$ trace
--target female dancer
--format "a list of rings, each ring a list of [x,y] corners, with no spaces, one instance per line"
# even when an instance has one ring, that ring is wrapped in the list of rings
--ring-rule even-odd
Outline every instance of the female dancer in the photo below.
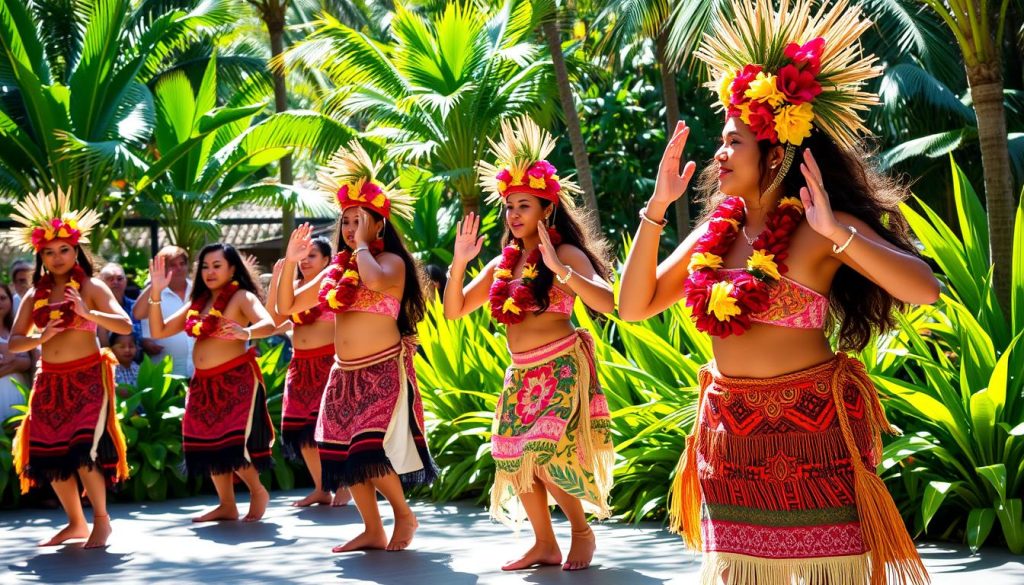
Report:
[[[363,520],[365,531],[332,551],[343,552],[366,549],[402,550],[408,547],[419,524],[405,500],[403,487],[431,482],[438,472],[426,446],[422,404],[413,367],[416,326],[426,310],[417,266],[396,232],[386,221],[394,214],[412,217],[411,201],[406,193],[376,180],[382,164],[373,161],[356,141],[333,157],[328,170],[320,175],[321,187],[337,201],[341,210],[337,248],[340,252],[327,270],[295,290],[291,279],[281,278],[278,290],[278,311],[296,314],[320,305],[335,313],[334,347],[336,356],[324,393],[315,435],[322,466],[321,486],[348,486]],[[296,264],[309,254],[311,227],[306,223],[291,235],[282,273],[291,275]],[[387,540],[376,501],[376,491],[382,492],[394,510],[395,524],[391,539]]]
[[[339,489],[332,500],[330,491],[321,488],[321,466],[314,436],[322,396],[334,359],[334,313],[318,305],[305,311],[288,316],[277,313],[277,291],[283,271],[284,259],[275,264],[267,298],[266,305],[279,330],[291,328],[293,353],[288,369],[283,399],[281,440],[284,453],[291,459],[296,459],[300,453],[314,482],[315,488],[311,494],[293,503],[293,507],[306,507],[316,504],[344,505],[350,498],[347,488]],[[295,288],[317,277],[331,262],[331,245],[328,239],[319,237],[312,240],[306,256],[299,261]]]
[[[682,533],[689,547],[704,549],[703,583],[827,583],[833,585],[895,582],[924,584],[928,577],[891,498],[874,471],[880,455],[880,431],[890,431],[877,395],[860,361],[830,349],[829,335],[836,332],[840,349],[862,349],[875,333],[894,326],[893,311],[908,303],[932,303],[938,298],[938,284],[927,265],[917,256],[897,204],[904,193],[866,164],[856,145],[856,133],[865,130],[856,113],[875,100],[861,90],[864,80],[879,75],[872,58],[861,59],[858,37],[870,24],[841,0],[811,16],[808,1],[799,0],[774,12],[768,0],[734,3],[734,19],[717,23],[718,38],[707,39],[699,54],[712,68],[726,113],[723,143],[703,179],[708,204],[701,224],[659,267],[656,258],[666,207],[682,195],[694,171],[694,162],[678,167],[689,130],[681,122],[666,148],[653,196],[645,209],[622,278],[620,313],[625,320],[643,320],[684,299],[699,329],[711,334],[714,360],[701,371],[698,417],[670,494],[671,527]],[[778,47],[770,55],[748,52],[755,47]]]
[[[506,522],[517,495],[534,530],[536,543],[520,558],[504,564],[503,571],[563,563],[552,527],[549,511],[549,494],[568,517],[572,528],[571,547],[562,569],[575,570],[588,568],[597,545],[584,513],[589,511],[602,518],[610,516],[607,499],[612,482],[613,451],[608,408],[596,376],[592,339],[584,329],[574,329],[570,321],[576,295],[593,310],[607,313],[614,309],[604,242],[585,231],[573,208],[571,196],[579,190],[572,182],[558,178],[556,169],[545,159],[555,144],[551,136],[526,117],[513,124],[502,123],[503,143],[492,145],[497,164],[480,163],[481,185],[491,193],[491,200],[504,203],[506,228],[502,255],[490,261],[469,285],[462,287],[467,265],[480,251],[479,218],[471,214],[459,223],[449,284],[444,291],[444,316],[455,320],[488,303],[493,318],[506,325],[512,362],[507,371],[504,388],[498,402],[492,434],[492,451],[497,468],[491,501],[491,516]]]
[[[15,381],[25,385],[27,381],[25,375],[31,371],[33,363],[32,352],[14,353],[9,351],[8,343],[14,323],[14,314],[12,310],[13,300],[13,294],[11,288],[6,284],[0,283],[0,425],[10,417],[18,413],[13,407],[25,404],[25,400]]]
[[[105,479],[115,482],[128,478],[125,441],[116,416],[114,370],[117,361],[108,349],[100,349],[96,335],[97,325],[115,333],[130,334],[132,322],[102,281],[93,277],[93,267],[85,246],[89,233],[100,219],[96,211],[71,211],[67,194],[48,195],[40,193],[16,204],[13,219],[26,227],[14,229],[10,237],[19,245],[35,251],[36,259],[32,290],[21,304],[8,343],[11,353],[25,352],[42,347],[41,369],[34,381],[27,415],[18,430],[13,446],[15,467],[20,476],[22,493],[38,483],[50,482],[68,517],[68,526],[39,545],[48,546],[88,536],[85,548],[103,547],[112,531],[106,507]],[[90,533],[83,513],[76,474],[84,486],[93,508],[93,528]]]
[[[249,489],[251,497],[249,510],[243,520],[247,522],[261,520],[270,496],[259,480],[259,472],[272,466],[271,449],[274,433],[266,404],[266,395],[254,348],[245,349],[248,341],[272,334],[275,325],[257,295],[253,278],[236,249],[229,244],[215,243],[204,247],[199,254],[190,303],[164,319],[161,308],[161,294],[171,281],[165,257],[159,255],[150,262],[149,318],[152,339],[161,339],[184,331],[196,340],[193,351],[195,371],[189,385],[182,427],[186,470],[192,475],[210,474],[219,498],[218,507],[192,520],[196,522],[239,519],[232,477],[237,474]]]

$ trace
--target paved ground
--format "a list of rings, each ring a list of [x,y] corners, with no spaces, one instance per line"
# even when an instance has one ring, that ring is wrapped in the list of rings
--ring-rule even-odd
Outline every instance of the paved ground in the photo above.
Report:
[[[275,494],[264,522],[193,525],[188,519],[213,504],[213,496],[155,504],[110,506],[115,530],[107,550],[82,550],[78,544],[46,549],[34,548],[34,543],[61,528],[64,514],[57,510],[0,511],[0,582],[5,583],[240,583],[328,583],[396,585],[507,585],[511,584],[652,585],[693,583],[698,569],[697,559],[683,549],[678,539],[655,525],[634,526],[608,522],[594,527],[600,547],[592,570],[569,574],[554,568],[504,574],[496,568],[532,542],[526,529],[518,539],[501,526],[490,522],[483,510],[468,504],[446,505],[419,503],[413,506],[422,524],[411,550],[399,553],[376,552],[333,555],[329,548],[357,534],[362,526],[353,507],[294,509],[286,505],[302,493]],[[921,552],[932,573],[934,585],[1019,585],[1024,583],[1024,559],[994,549],[971,557],[964,549],[941,545],[921,545]],[[560,539],[567,544],[569,527],[562,519],[555,524]],[[382,504],[387,525],[390,511]]]

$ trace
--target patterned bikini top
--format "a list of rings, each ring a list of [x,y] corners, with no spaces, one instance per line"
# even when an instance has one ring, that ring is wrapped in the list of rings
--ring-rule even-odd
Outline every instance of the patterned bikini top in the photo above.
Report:
[[[770,288],[769,308],[762,312],[750,316],[752,322],[783,327],[805,329],[824,329],[829,302],[827,297],[783,275],[778,282]],[[718,271],[729,274],[737,274],[745,270],[738,268],[720,270]]]
[[[68,330],[75,330],[91,332],[97,332],[97,323],[85,319],[76,313],[72,313],[71,322],[63,329]],[[48,303],[48,306],[53,307],[57,307],[65,303],[67,301],[63,301],[58,303]]]
[[[553,313],[562,314],[567,316],[572,314],[576,296],[575,293],[568,293],[559,287],[553,284],[550,289],[549,294],[549,304],[546,313]],[[524,307],[527,312],[535,312],[539,310],[538,305]],[[513,279],[510,283],[520,284],[521,279]]]
[[[360,281],[355,298],[351,305],[347,308],[345,312],[361,312],[382,315],[397,319],[400,313],[401,303],[400,299],[388,294],[368,288]]]

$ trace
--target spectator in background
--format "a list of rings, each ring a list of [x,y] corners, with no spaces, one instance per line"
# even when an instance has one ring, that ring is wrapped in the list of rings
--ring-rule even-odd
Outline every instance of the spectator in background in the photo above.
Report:
[[[32,360],[29,353],[12,353],[8,351],[8,341],[13,323],[12,298],[12,291],[6,284],[0,283],[0,423],[17,413],[12,407],[25,404],[25,398],[15,384],[15,379],[23,385],[28,385],[28,376],[32,367]]]
[[[425,267],[425,271],[428,277],[435,296],[443,295],[444,288],[447,283],[447,274],[443,268],[435,264],[427,264]]]
[[[115,381],[118,386],[125,385],[136,386],[139,370],[139,365],[133,361],[138,351],[138,346],[134,335],[126,335],[111,333],[109,336],[110,347],[118,361],[118,365],[115,371]]]
[[[11,283],[14,289],[11,297],[12,303],[11,314],[16,315],[21,299],[28,291],[32,285],[32,276],[34,268],[32,264],[25,260],[17,260],[12,264],[11,271]]]
[[[99,273],[99,277],[111,291],[118,302],[130,317],[132,321],[132,333],[137,340],[142,338],[142,324],[133,314],[134,300],[127,297],[125,293],[128,282],[123,268],[119,263],[109,262],[103,266]],[[110,334],[106,329],[99,327],[97,332],[101,345],[105,347],[112,346],[112,342],[109,338]]]
[[[160,361],[166,354],[173,358],[173,373],[190,378],[194,370],[192,358],[194,341],[183,332],[155,341],[151,336],[148,320],[149,306],[145,299],[149,298],[150,285],[146,285],[139,297],[142,301],[135,304],[132,316],[142,322],[142,350],[155,361]],[[157,253],[157,258],[163,258],[169,275],[168,287],[161,291],[161,299],[163,314],[170,315],[189,303],[193,283],[188,277],[189,260],[187,251],[177,246],[166,246]]]

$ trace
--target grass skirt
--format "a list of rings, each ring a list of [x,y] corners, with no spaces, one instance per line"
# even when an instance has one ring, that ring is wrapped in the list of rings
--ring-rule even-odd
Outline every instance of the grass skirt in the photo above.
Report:
[[[767,379],[737,378],[720,375],[711,363],[701,371],[698,419],[690,436],[670,496],[671,529],[682,533],[689,547],[704,550],[701,584],[716,584],[727,570],[730,583],[768,585],[810,584],[849,585],[927,582],[928,576],[889,493],[874,471],[881,454],[881,430],[891,431],[876,393],[861,363],[842,354],[829,361],[800,372]]]
[[[73,477],[80,467],[99,468],[109,483],[128,479],[126,444],[116,413],[114,371],[117,360],[107,348],[99,353],[80,359],[62,363],[42,362],[39,373],[35,377],[29,401],[29,411],[19,427],[13,443],[15,469],[20,476],[20,486],[23,494],[32,486]]]
[[[592,337],[581,328],[570,336],[530,351],[512,354],[512,363],[507,370],[503,390],[497,405],[492,431],[492,452],[496,465],[496,477],[491,496],[490,516],[504,523],[514,525],[521,521],[523,514],[517,498],[519,494],[532,491],[536,476],[559,487],[582,502],[585,510],[601,518],[609,517],[608,496],[611,488],[614,451],[610,433],[611,421],[606,398],[599,386],[596,374]]]

